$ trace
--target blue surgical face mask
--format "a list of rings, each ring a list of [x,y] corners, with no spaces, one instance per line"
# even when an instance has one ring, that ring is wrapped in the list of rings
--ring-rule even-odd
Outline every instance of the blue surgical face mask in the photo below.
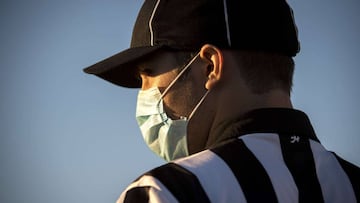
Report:
[[[153,87],[146,90],[140,90],[138,96],[137,102],[136,117],[139,126],[145,141],[151,150],[161,157],[168,161],[187,156],[189,155],[187,141],[187,127],[189,120],[198,108],[205,98],[209,91],[205,93],[188,117],[182,116],[177,120],[173,120],[166,114],[163,103],[163,98],[168,91],[193,62],[199,54],[197,54],[183,69],[178,75],[170,84],[162,94],[158,88],[159,87]]]

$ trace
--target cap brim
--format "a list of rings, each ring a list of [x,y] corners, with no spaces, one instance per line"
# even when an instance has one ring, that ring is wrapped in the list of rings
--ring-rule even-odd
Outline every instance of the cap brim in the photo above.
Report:
[[[136,68],[133,63],[136,62],[141,58],[163,47],[164,46],[150,46],[148,47],[140,47],[130,48],[112,56],[97,63],[84,69],[85,73],[93,74],[97,76],[114,84],[125,87],[133,88],[137,88],[141,87],[141,80],[137,77]]]

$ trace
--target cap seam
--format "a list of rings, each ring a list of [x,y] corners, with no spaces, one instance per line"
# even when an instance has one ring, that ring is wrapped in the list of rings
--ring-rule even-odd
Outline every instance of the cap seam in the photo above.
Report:
[[[225,23],[226,27],[226,31],[227,39],[229,47],[231,47],[231,41],[230,30],[228,18],[228,13],[227,0],[223,0],[224,12]]]
[[[153,46],[154,46],[154,34],[152,26],[152,22],[157,9],[160,2],[160,0],[158,0],[156,4],[155,5],[149,20],[149,24],[150,38],[150,45]]]

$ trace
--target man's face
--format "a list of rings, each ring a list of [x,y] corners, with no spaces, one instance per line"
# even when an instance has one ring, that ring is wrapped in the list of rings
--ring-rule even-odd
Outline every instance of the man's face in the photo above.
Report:
[[[195,61],[175,83],[164,96],[164,104],[165,110],[168,116],[173,119],[178,119],[182,116],[188,117],[202,96],[206,91],[204,87],[205,81],[200,80],[201,73],[201,69],[196,67],[200,64]],[[144,90],[154,87],[158,87],[162,94],[164,91],[180,72],[181,68],[188,63],[191,58],[185,59],[180,65],[178,60],[173,52],[159,52],[146,59],[145,61],[138,66],[139,74],[142,81],[142,85],[141,89]]]
[[[167,92],[163,98],[163,105],[168,117],[174,120],[178,119],[183,116],[188,117],[200,101],[207,91],[205,87],[205,84],[208,79],[207,76],[207,65],[197,56],[181,77],[177,79]],[[179,63],[179,58],[174,55],[179,53],[160,52],[153,55],[147,59],[142,63],[138,65],[139,74],[142,80],[142,90],[146,90],[153,87],[157,87],[162,94],[165,90],[176,77],[185,65],[191,60],[190,56],[181,63]],[[188,149],[190,153],[197,152],[204,149],[207,141],[208,132],[207,125],[211,120],[211,116],[208,115],[209,107],[204,101],[196,111],[193,117],[189,120],[187,132],[187,139]],[[201,134],[198,130],[203,129]]]

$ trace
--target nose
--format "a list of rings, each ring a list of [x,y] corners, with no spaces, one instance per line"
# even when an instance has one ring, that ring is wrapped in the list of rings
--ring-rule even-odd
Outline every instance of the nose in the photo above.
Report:
[[[142,90],[146,90],[148,89],[156,86],[157,87],[161,87],[161,84],[158,84],[162,81],[160,81],[160,77],[156,76],[151,76],[144,74],[139,75],[141,76],[142,84],[141,88]]]
[[[141,75],[142,84],[141,88],[142,90],[146,90],[152,87],[151,86],[151,85],[148,79],[143,75]]]

